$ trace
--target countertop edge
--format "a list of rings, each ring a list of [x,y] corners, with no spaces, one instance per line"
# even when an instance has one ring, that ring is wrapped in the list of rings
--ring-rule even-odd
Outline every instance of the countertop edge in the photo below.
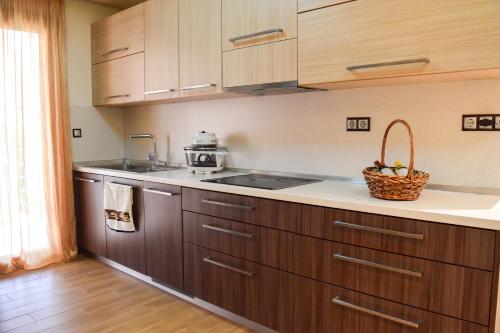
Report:
[[[89,173],[107,176],[124,178],[179,186],[197,189],[241,195],[256,197],[267,199],[292,202],[294,203],[333,208],[390,216],[447,224],[494,230],[500,230],[500,215],[494,219],[477,216],[467,216],[456,214],[419,210],[402,207],[386,207],[363,202],[334,200],[311,196],[286,193],[281,192],[218,184],[205,182],[201,182],[200,179],[193,180],[169,178],[149,173],[142,174],[112,170],[101,169],[89,166],[83,166],[73,165],[73,171]],[[223,175],[218,174],[207,176],[204,178],[212,178]],[[427,191],[441,192],[445,191],[429,190]],[[467,194],[473,196],[479,196],[479,194]],[[367,200],[370,199],[367,191]],[[357,184],[352,186],[363,186]]]

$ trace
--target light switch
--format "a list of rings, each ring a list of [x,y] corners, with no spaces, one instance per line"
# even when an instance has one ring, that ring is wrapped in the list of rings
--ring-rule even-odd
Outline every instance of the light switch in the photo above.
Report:
[[[73,137],[74,138],[81,138],[82,136],[82,130],[79,128],[74,128],[76,129],[72,129]]]

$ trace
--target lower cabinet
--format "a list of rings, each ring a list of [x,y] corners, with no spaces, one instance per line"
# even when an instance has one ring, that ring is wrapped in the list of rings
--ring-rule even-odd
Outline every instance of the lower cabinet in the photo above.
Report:
[[[106,256],[106,235],[103,202],[103,176],[94,174],[75,172],[73,176],[74,188],[75,209],[77,230],[77,236],[78,246],[80,250],[84,249],[92,253],[103,256]]]
[[[289,273],[223,254],[190,244],[184,243],[185,290],[194,296],[220,307],[280,332],[293,332],[293,310],[292,291],[293,275]]]
[[[488,333],[487,327],[407,306],[352,291],[295,275],[294,282],[294,332],[298,333],[329,332],[356,333],[413,333],[417,332],[434,333]]]
[[[183,264],[182,221],[181,198],[181,187],[175,186],[144,182],[144,197],[145,232],[146,244],[146,262],[147,274],[157,281],[168,285],[177,289],[183,289]]]
[[[146,274],[145,250],[145,226],[144,215],[143,192],[143,182],[129,179],[112,177],[105,177],[104,182],[111,182],[119,184],[128,185],[133,187],[133,217],[136,230],[133,232],[124,232],[116,231],[106,227],[106,235],[107,247],[106,256],[110,259],[127,267],[141,273]]]

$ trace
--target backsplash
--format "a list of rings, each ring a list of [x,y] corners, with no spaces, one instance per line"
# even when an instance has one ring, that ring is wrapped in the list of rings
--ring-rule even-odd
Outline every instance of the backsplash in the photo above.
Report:
[[[261,97],[248,97],[219,100],[135,107],[124,109],[124,134],[143,132],[151,133],[157,136],[160,159],[178,163],[184,161],[183,147],[189,144],[194,133],[200,130],[214,131],[222,144],[231,152],[225,164],[234,167],[354,177],[361,177],[361,170],[380,158],[380,150],[383,133],[388,123],[395,118],[405,119],[412,125],[415,137],[416,168],[431,172],[431,183],[500,188],[500,157],[500,132],[462,132],[462,114],[497,113],[500,109],[500,80],[481,80],[379,87]],[[392,162],[398,159],[408,163],[409,148],[408,139],[404,127],[393,129],[389,138],[387,162]],[[125,140],[125,152],[127,157],[144,159],[151,148],[150,141],[132,141]],[[346,117],[366,117],[371,117],[371,132],[346,132]]]

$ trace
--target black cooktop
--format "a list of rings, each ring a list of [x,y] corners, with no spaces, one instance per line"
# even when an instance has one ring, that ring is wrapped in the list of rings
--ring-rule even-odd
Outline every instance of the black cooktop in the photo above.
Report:
[[[222,184],[239,186],[256,188],[273,190],[277,190],[297,186],[318,182],[322,180],[303,178],[270,175],[254,174],[246,174],[244,175],[233,176],[218,178],[201,180],[204,182],[208,182]]]

